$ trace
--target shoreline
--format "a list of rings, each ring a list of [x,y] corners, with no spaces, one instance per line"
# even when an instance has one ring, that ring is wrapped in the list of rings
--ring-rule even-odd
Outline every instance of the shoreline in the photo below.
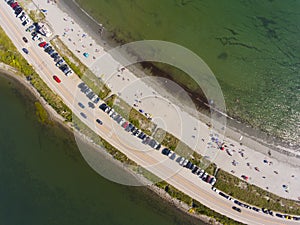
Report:
[[[238,142],[241,135],[244,137],[243,144],[249,146],[255,150],[260,152],[268,156],[268,148],[272,149],[271,157],[276,156],[278,160],[284,157],[283,161],[287,161],[291,162],[294,166],[298,166],[299,164],[300,155],[298,150],[300,146],[297,145],[291,146],[283,140],[266,133],[241,122],[234,118],[232,119],[229,115],[227,118],[227,131],[226,136],[233,139]],[[90,15],[83,9],[78,4],[75,0],[65,0],[58,2],[57,6],[63,11],[72,16],[73,19],[81,26],[86,29],[88,34],[93,38],[95,42],[103,46],[106,51],[110,49],[114,45],[121,45],[111,36],[114,36],[104,29],[106,31],[104,36],[100,36],[96,31],[101,25]],[[202,118],[206,117],[208,112],[207,107],[200,101],[196,97],[193,93],[189,93],[194,102],[201,102],[196,106],[200,108],[199,113],[204,115]],[[184,111],[186,110],[188,113],[188,106],[184,105]],[[165,91],[171,96],[170,89]],[[167,74],[166,74],[168,79],[173,79]],[[154,85],[149,85],[153,88],[155,87],[155,83]],[[156,74],[156,76],[160,76],[162,74]],[[138,70],[141,70],[140,65]]]
[[[167,192],[151,183],[144,177],[140,175],[136,174],[131,170],[126,167],[118,160],[113,158],[107,151],[96,144],[89,138],[72,127],[71,123],[66,123],[63,117],[60,116],[40,95],[37,91],[26,79],[23,75],[16,75],[18,72],[11,67],[0,62],[0,73],[5,79],[12,80],[20,85],[24,86],[26,90],[30,90],[30,94],[36,101],[40,102],[47,112],[49,117],[49,120],[53,121],[56,125],[61,127],[69,132],[74,135],[75,141],[77,137],[81,142],[99,153],[107,159],[118,168],[123,170],[124,172],[137,178],[141,183],[145,184],[144,186],[153,193],[154,193],[160,198],[180,210],[187,215],[192,217],[205,223],[212,224],[221,224],[212,218],[205,215],[199,214],[192,214],[188,212],[191,207],[179,200],[170,196]]]

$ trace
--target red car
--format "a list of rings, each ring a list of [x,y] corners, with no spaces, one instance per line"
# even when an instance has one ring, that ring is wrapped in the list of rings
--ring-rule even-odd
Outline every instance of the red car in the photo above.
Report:
[[[44,42],[41,42],[39,45],[39,47],[43,47],[48,43]]]
[[[55,75],[54,74],[53,78],[57,83],[61,83],[61,80]]]
[[[17,7],[19,5],[17,4],[19,3],[15,2],[10,5],[13,9]]]

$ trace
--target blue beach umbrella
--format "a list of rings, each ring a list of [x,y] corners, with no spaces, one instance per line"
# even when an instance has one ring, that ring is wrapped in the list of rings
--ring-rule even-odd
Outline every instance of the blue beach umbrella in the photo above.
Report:
[[[87,58],[89,57],[89,54],[87,53],[83,53],[83,56]]]

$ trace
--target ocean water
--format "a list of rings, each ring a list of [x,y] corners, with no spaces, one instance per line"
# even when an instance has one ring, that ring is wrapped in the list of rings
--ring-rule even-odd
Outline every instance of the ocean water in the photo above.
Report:
[[[300,144],[300,37],[300,1],[289,0],[285,1],[273,0],[265,1],[253,0],[249,1],[241,0],[218,1],[202,0],[117,0],[113,1],[103,0],[75,0],[78,4],[96,20],[103,24],[108,30],[114,33],[116,38],[126,42],[149,39],[153,39],[174,42],[190,49],[200,56],[212,70],[220,83],[226,101],[227,113],[240,121],[252,126],[295,146]],[[185,85],[192,91],[197,89],[181,74],[172,73],[171,77]],[[71,0],[63,0],[71,4]]]
[[[5,78],[0,74],[0,177],[1,182],[0,189],[0,225],[7,225],[100,225],[133,225],[137,224],[150,225],[178,225],[189,224],[200,225],[204,223],[189,216],[173,207],[145,188],[127,187],[109,181],[99,175],[90,168],[82,157],[74,141],[74,136],[58,125],[48,126],[40,124],[35,115],[34,100],[30,94],[21,86],[12,81]]]

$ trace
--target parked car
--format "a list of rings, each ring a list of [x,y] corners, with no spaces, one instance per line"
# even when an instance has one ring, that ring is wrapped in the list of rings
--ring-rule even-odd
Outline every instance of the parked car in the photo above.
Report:
[[[125,129],[126,129],[129,124],[129,122],[127,121],[121,126]]]
[[[26,37],[22,37],[23,41],[26,43],[28,43],[28,39]]]
[[[67,76],[68,76],[72,75],[73,71],[71,69],[64,74]]]
[[[29,52],[26,48],[22,48],[22,51],[27,54],[29,54]]]
[[[151,139],[148,135],[143,141],[142,143],[148,145],[146,144],[150,144],[148,143],[152,140]]]
[[[53,78],[57,83],[61,83],[61,80],[55,75],[54,74]]]
[[[119,122],[118,120],[118,124],[120,124],[122,126],[126,121],[123,117]]]
[[[56,58],[54,58],[54,62],[57,62],[61,60],[61,57],[60,56]]]
[[[20,13],[24,10],[20,7],[16,8],[15,11],[16,16],[17,18],[19,14],[20,16]]]
[[[133,125],[131,123],[129,124],[128,125],[125,129],[125,131],[129,131],[128,132],[132,129]]]
[[[58,54],[59,53],[55,52],[49,56],[53,57],[51,58],[54,58],[58,56]]]
[[[64,62],[64,60],[59,60],[56,64],[57,67],[60,67]]]
[[[169,154],[169,158],[172,160],[174,160],[176,157],[176,153],[174,152],[171,154]]]
[[[205,180],[208,175],[206,172],[202,175],[201,179],[204,181],[205,181]]]
[[[98,97],[93,101],[96,105],[100,100],[100,97]]]
[[[180,158],[179,159],[179,165],[181,165],[182,167],[184,160],[185,162],[185,158],[183,157],[182,157]]]
[[[95,106],[92,102],[88,102],[89,107],[93,109],[95,108]]]
[[[105,111],[108,106],[104,103],[103,103],[98,107],[103,111]]]
[[[200,179],[202,177],[205,171],[202,169],[201,169],[198,175]]]
[[[192,173],[195,174],[196,174],[199,168],[196,166],[192,169]]]
[[[158,144],[155,148],[156,150],[160,150],[161,146],[162,145],[158,143]]]
[[[22,25],[25,26],[30,23],[30,21],[28,17],[27,19],[22,22]]]
[[[241,209],[235,206],[232,206],[232,209],[238,212],[241,212]]]
[[[96,122],[101,125],[104,123],[99,119],[96,119]]]
[[[85,107],[80,101],[78,104],[83,110]]]
[[[44,45],[44,49],[48,48],[50,45],[49,43],[46,43],[46,45]]]
[[[87,118],[86,114],[85,114],[82,112],[79,114],[84,118],[86,119]]]
[[[35,26],[34,25],[30,25],[26,30],[26,32],[30,32],[35,29]],[[42,46],[41,45],[41,47],[42,47]]]
[[[165,148],[162,150],[162,154],[168,156],[168,155],[170,152],[170,150],[166,148]]]
[[[35,41],[39,39],[39,35],[37,34],[31,38],[33,39],[31,40]]]
[[[214,177],[213,176],[209,183],[212,185],[214,185],[216,182],[216,178]]]
[[[189,161],[188,159],[185,159],[182,165],[184,168],[186,166]]]

